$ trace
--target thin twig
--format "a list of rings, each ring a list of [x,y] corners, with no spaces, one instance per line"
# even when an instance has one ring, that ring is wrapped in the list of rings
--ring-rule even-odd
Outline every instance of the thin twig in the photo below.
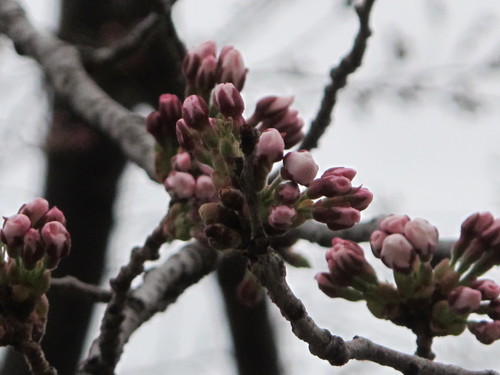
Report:
[[[110,291],[92,284],[85,283],[72,276],[66,276],[58,278],[52,278],[50,288],[51,286],[51,291],[55,291],[62,294],[68,294],[77,295],[81,298],[90,300],[93,302],[99,302],[106,303],[110,301],[112,295]]]
[[[350,51],[341,61],[338,66],[334,67],[330,72],[331,82],[325,87],[323,96],[319,110],[299,148],[300,149],[310,150],[318,146],[318,141],[325,131],[331,121],[331,113],[336,103],[338,91],[346,86],[348,76],[361,66],[362,61],[371,32],[369,25],[369,19],[372,7],[375,0],[366,0],[355,6],[356,12],[359,19],[359,30],[357,34],[353,45]]]
[[[12,40],[18,53],[34,58],[39,64],[46,76],[56,95],[65,99],[74,111],[87,122],[107,134],[118,143],[128,159],[146,171],[151,178],[155,176],[153,159],[154,139],[145,131],[145,119],[141,116],[134,114],[110,98],[88,75],[83,67],[77,49],[48,34],[43,35],[37,32],[27,18],[25,12],[15,0],[0,0],[0,31]]]

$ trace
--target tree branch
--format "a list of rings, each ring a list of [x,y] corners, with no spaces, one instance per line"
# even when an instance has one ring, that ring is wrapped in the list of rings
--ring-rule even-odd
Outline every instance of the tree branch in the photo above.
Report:
[[[70,293],[74,295],[76,294],[81,298],[89,300],[93,302],[100,302],[107,303],[110,301],[112,294],[110,291],[99,287],[95,285],[83,282],[72,276],[66,276],[58,278],[51,278],[51,290],[61,294],[65,294]]]
[[[145,131],[145,119],[129,111],[109,97],[88,75],[83,68],[78,51],[73,47],[50,35],[42,35],[37,32],[27,18],[25,12],[15,0],[0,0],[0,31],[12,40],[19,54],[34,58],[39,63],[49,82],[58,96],[65,99],[74,111],[86,121],[110,136],[121,147],[128,159],[135,163],[146,171],[150,177],[154,180],[153,153],[154,139]]]
[[[326,86],[319,110],[299,148],[300,149],[310,150],[318,146],[318,141],[325,131],[331,121],[331,113],[336,103],[338,91],[347,85],[347,77],[360,67],[367,45],[367,41],[371,34],[369,23],[370,13],[375,0],[366,0],[355,6],[356,12],[359,19],[359,30],[357,34],[353,45],[350,51],[341,61],[338,65],[330,70],[331,83]]]

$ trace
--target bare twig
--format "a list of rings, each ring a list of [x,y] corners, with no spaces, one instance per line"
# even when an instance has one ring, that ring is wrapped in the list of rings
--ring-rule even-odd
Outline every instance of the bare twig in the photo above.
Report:
[[[98,344],[100,351],[100,356],[91,362],[87,362],[83,369],[100,374],[113,374],[117,362],[121,354],[119,347],[119,340],[120,328],[124,318],[123,311],[131,284],[134,279],[144,271],[144,262],[158,259],[158,253],[161,246],[167,239],[163,232],[163,220],[147,239],[142,247],[137,247],[132,250],[131,256],[128,264],[122,267],[116,277],[110,280],[110,284],[112,289],[112,297],[108,304],[102,320],[100,333],[99,337],[95,340],[93,345]]]
[[[339,64],[330,71],[331,83],[326,86],[319,110],[315,118],[312,122],[309,130],[299,148],[307,150],[317,147],[319,139],[323,134],[331,121],[331,113],[336,103],[338,91],[347,85],[347,77],[355,71],[361,64],[371,32],[369,25],[369,19],[372,7],[375,0],[366,0],[355,6],[356,12],[359,19],[359,30],[352,47],[349,53],[343,58]]]
[[[86,73],[81,63],[79,53],[75,48],[48,34],[42,35],[36,31],[17,2],[13,0],[0,0],[0,31],[12,40],[17,50],[20,54],[32,57],[39,63],[49,82],[58,96],[65,99],[74,111],[86,121],[107,134],[120,145],[128,159],[135,163],[146,171],[150,177],[154,179],[153,152],[154,139],[145,131],[145,119],[129,111],[109,97]]]
[[[93,302],[101,302],[106,303],[110,301],[112,295],[110,291],[102,288],[95,285],[83,282],[72,276],[66,276],[58,278],[51,278],[51,290],[63,294],[70,293],[74,295],[77,294],[79,297],[90,300]]]

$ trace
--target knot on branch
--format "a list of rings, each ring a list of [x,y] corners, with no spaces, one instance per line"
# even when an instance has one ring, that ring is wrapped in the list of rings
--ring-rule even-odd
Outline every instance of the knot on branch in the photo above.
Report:
[[[341,366],[345,364],[349,361],[349,355],[347,347],[344,340],[341,337],[333,335],[326,329],[322,329],[322,338],[321,343],[310,343],[309,348],[310,352],[314,355],[326,360],[332,365],[337,366]]]

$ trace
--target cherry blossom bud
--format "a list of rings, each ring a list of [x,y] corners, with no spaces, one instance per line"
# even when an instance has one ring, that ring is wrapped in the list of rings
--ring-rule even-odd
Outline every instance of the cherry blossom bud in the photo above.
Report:
[[[378,258],[380,258],[382,249],[383,243],[385,239],[388,235],[386,232],[380,230],[376,230],[371,234],[370,239],[370,244],[373,254]]]
[[[270,119],[274,117],[282,117],[286,112],[295,98],[293,96],[283,97],[274,96],[270,96],[261,99],[257,102],[253,117],[256,122],[260,121],[263,119]]]
[[[488,345],[492,343],[500,338],[500,320],[490,322],[488,321],[483,321],[476,323],[469,323],[468,329],[475,335],[477,340],[484,344]]]
[[[20,255],[23,260],[24,267],[28,270],[32,270],[35,266],[38,261],[43,257],[44,253],[44,249],[43,245],[40,240],[40,236],[37,230],[31,227],[26,233],[23,238],[23,247],[21,248]]]
[[[13,252],[15,247],[21,245],[23,237],[28,230],[31,226],[31,222],[27,215],[21,214],[16,214],[12,216],[4,219],[3,229],[0,232],[0,240],[4,243],[9,247],[9,256],[11,256],[11,252]]]
[[[192,166],[191,157],[189,153],[187,152],[182,152],[175,155],[171,158],[171,164],[173,169],[184,172],[191,170]]]
[[[232,117],[234,119],[240,118],[243,112],[244,108],[244,102],[240,94],[240,93],[232,83],[223,83],[216,86],[213,92],[213,102],[216,107],[224,116],[228,117]]]
[[[384,239],[380,256],[381,259],[384,264],[395,271],[407,274],[411,272],[416,257],[416,253],[413,247],[407,239],[401,233],[389,234],[385,239]]]
[[[456,314],[465,315],[475,311],[479,308],[481,301],[481,292],[477,290],[468,287],[462,286],[458,286],[450,292],[448,298],[448,302],[451,308]]]
[[[403,234],[405,225],[410,221],[409,217],[405,215],[390,215],[381,221],[380,225],[380,229],[389,233],[398,233]]]
[[[189,81],[195,81],[197,73],[203,59],[204,59],[208,56],[211,56],[215,58],[217,49],[215,41],[207,41],[188,51],[183,61],[182,69],[185,75]]]
[[[323,292],[328,296],[332,298],[342,298],[352,302],[359,301],[363,299],[363,294],[355,289],[343,287],[335,284],[330,274],[325,272],[315,274],[315,280],[317,281],[319,289]]]
[[[271,128],[275,128],[282,134],[285,144],[285,148],[291,148],[303,139],[304,135],[302,131],[303,125],[303,121],[298,115],[298,111],[293,109],[288,109],[284,115],[275,117],[270,119],[263,121],[261,125],[260,130]]]
[[[33,226],[36,226],[40,219],[46,214],[49,209],[49,204],[46,199],[40,198],[36,198],[30,202],[23,205],[20,209],[18,213],[26,215],[30,220]]]
[[[184,119],[179,119],[176,124],[176,133],[177,139],[181,147],[188,151],[192,151],[198,146],[197,141],[200,139],[198,138],[195,130],[189,128],[189,127]]]
[[[213,198],[216,194],[216,190],[211,177],[204,175],[202,175],[197,178],[195,188],[195,196],[200,199],[204,199],[209,200]]]
[[[482,300],[493,300],[497,298],[500,294],[500,287],[495,281],[488,279],[483,279],[479,280],[472,281],[471,287],[481,292]]]
[[[284,205],[272,207],[268,220],[269,225],[274,228],[279,230],[283,230],[290,229],[292,226],[294,221],[297,217],[297,212],[294,208]]]
[[[284,203],[289,204],[293,204],[300,198],[301,194],[299,187],[296,183],[289,181],[279,185],[276,189],[275,195],[277,200]]]
[[[170,94],[162,94],[159,98],[159,108],[158,112],[160,113],[163,123],[170,129],[174,129],[176,123],[178,119],[182,118],[182,104],[180,100],[176,95]],[[169,133],[173,133],[170,130]]]
[[[317,201],[313,206],[312,211],[312,215],[315,220],[326,224],[330,229],[335,230],[345,229],[351,227],[355,224],[360,221],[360,215],[359,211],[351,207],[342,207],[344,206],[337,207],[335,206],[331,207],[327,207],[323,205],[323,201]]]
[[[420,259],[425,262],[431,259],[438,241],[438,232],[437,228],[433,226],[426,220],[417,218],[410,221],[404,226],[404,235],[413,246],[419,255]]]
[[[287,179],[302,185],[307,186],[313,181],[319,168],[317,164],[315,163],[311,153],[303,150],[301,151],[293,151],[286,154],[283,161],[283,166],[281,169],[281,176],[285,179]]]
[[[348,200],[351,206],[357,210],[361,211],[367,208],[373,199],[373,194],[367,189],[363,187],[353,188],[348,194]]]
[[[351,181],[347,178],[343,176],[337,175],[330,175],[332,176],[324,177],[317,179],[313,180],[309,186],[307,192],[308,197],[312,199],[318,198],[322,196],[328,197],[332,197],[344,194],[351,190]]]
[[[203,59],[199,68],[197,72],[196,77],[195,83],[197,88],[202,92],[209,93],[216,83],[216,72],[217,62],[214,56],[208,56]]]
[[[493,299],[490,303],[488,307],[488,315],[491,319],[496,320],[500,320],[500,299],[496,298],[498,299]]]
[[[284,152],[285,147],[283,139],[280,133],[275,129],[265,129],[262,133],[256,146],[256,155],[257,157],[261,156],[266,158],[269,163],[274,163],[278,161],[282,160]]]
[[[58,262],[62,258],[68,255],[70,250],[71,244],[71,240],[70,235],[65,226],[59,222],[53,221],[54,222],[49,222],[44,225],[41,230],[41,236],[44,243],[46,252],[50,260]]]
[[[66,225],[66,220],[65,216],[62,211],[57,208],[57,206],[54,206],[46,213],[41,222],[45,224],[45,223],[49,222],[54,221],[60,222],[61,224]]]
[[[217,82],[222,83],[231,82],[240,92],[243,88],[248,70],[245,66],[240,52],[231,46],[225,46],[221,51],[217,66]]]
[[[194,178],[191,174],[185,172],[171,171],[168,176],[164,181],[164,185],[167,191],[171,194],[179,198],[188,198],[193,196],[195,191],[196,182]]]
[[[462,224],[461,228],[462,234],[473,235],[471,236],[476,236],[480,234],[485,230],[493,223],[494,219],[491,213],[487,212],[481,213],[476,213],[468,217]]]
[[[330,168],[325,171],[322,175],[322,177],[337,176],[342,176],[347,178],[352,181],[352,180],[355,176],[357,174],[356,170],[350,168],[342,167],[333,167],[335,168]]]
[[[482,241],[490,247],[500,244],[500,219],[495,219],[490,225],[490,226],[481,233],[480,237]]]
[[[186,98],[182,106],[182,116],[188,126],[194,129],[201,131],[209,126],[209,110],[207,105],[205,101],[201,96],[195,95],[191,95]]]

